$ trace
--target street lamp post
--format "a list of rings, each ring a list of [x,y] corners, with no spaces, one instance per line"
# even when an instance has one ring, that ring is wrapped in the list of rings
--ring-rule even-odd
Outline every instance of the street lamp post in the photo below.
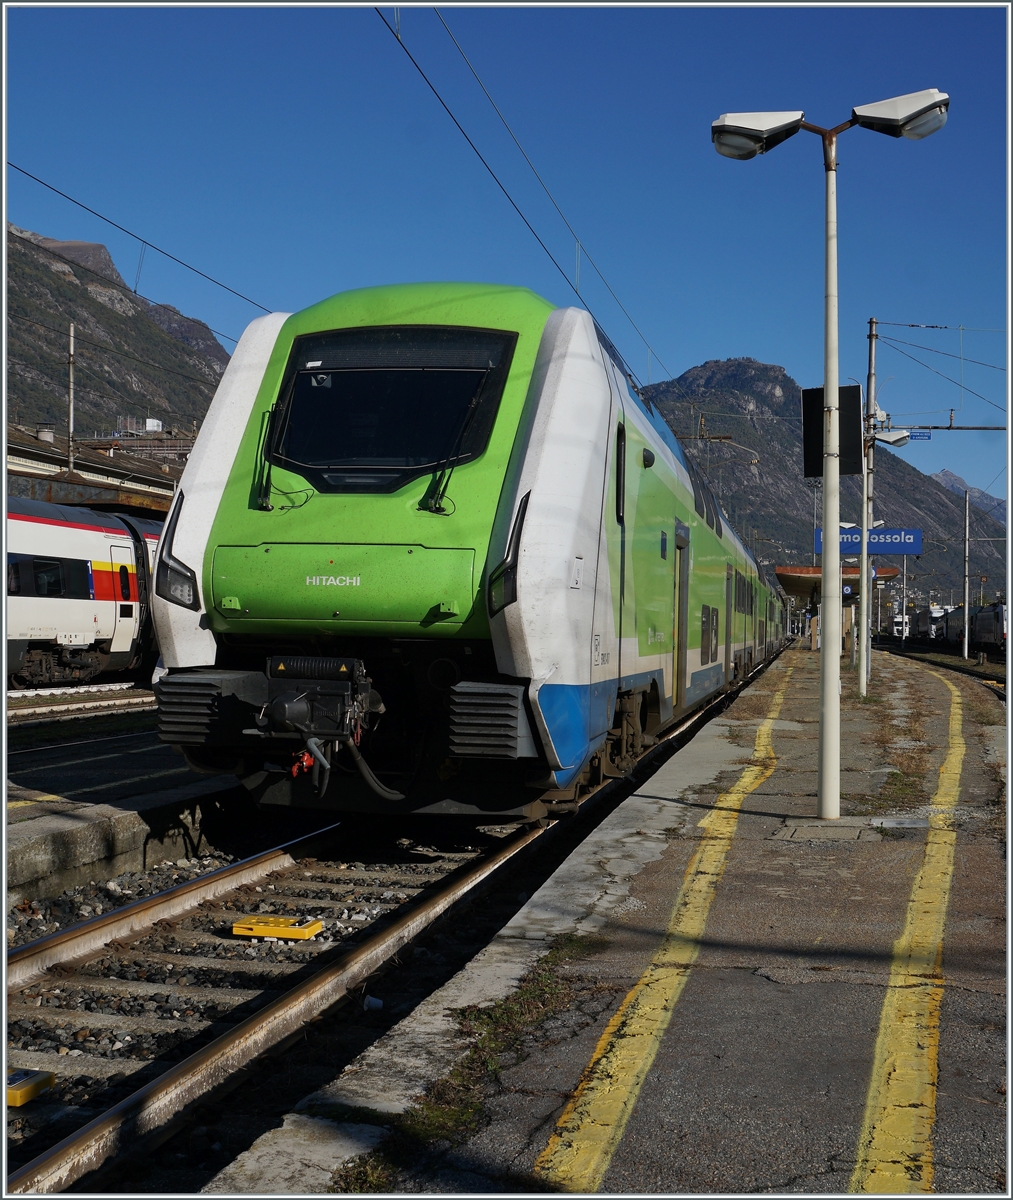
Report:
[[[744,161],[767,152],[804,128],[822,138],[825,174],[825,247],[823,517],[824,538],[821,579],[822,607],[820,692],[821,696],[818,780],[818,817],[833,819],[840,817],[840,677],[842,598],[839,582],[840,562],[839,522],[840,504],[837,224],[836,185],[838,135],[857,124],[891,136],[919,140],[942,128],[946,120],[950,97],[934,88],[854,108],[850,120],[828,130],[805,121],[803,111],[722,114],[712,125],[712,141],[720,155]]]
[[[970,623],[969,600],[969,524],[970,510],[969,491],[965,490],[964,520],[963,587],[963,597],[964,621],[962,639],[962,658],[966,661],[969,657],[969,629]]]
[[[868,544],[869,531],[872,525],[872,512],[874,493],[874,434],[876,407],[876,373],[875,356],[877,336],[875,318],[871,318],[869,324],[869,362],[866,392],[866,411],[863,426],[863,448],[864,452],[863,473],[860,615],[859,696],[866,696],[871,670],[870,620],[871,578]]]

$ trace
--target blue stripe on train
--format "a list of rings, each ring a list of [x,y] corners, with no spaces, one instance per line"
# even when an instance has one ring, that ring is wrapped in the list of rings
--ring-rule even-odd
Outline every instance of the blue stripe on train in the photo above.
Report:
[[[563,765],[554,772],[558,787],[565,787],[584,766],[593,753],[600,748],[612,723],[620,681],[614,679],[589,685],[544,684],[538,691],[536,701],[551,738],[557,757]],[[622,684],[624,690],[647,686],[655,679],[661,691],[664,687],[663,672],[657,670],[623,677]],[[702,691],[694,687],[693,698],[699,698],[722,685],[724,676],[722,672],[716,680]],[[695,685],[699,678],[712,672],[700,672],[692,678]]]
[[[719,663],[704,670],[697,671],[691,675],[689,686],[686,693],[686,704],[691,705],[702,699],[722,686],[725,682],[723,665]]]

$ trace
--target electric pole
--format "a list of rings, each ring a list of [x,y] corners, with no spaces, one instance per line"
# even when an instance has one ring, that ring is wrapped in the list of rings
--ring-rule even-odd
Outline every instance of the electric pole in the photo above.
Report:
[[[864,445],[863,480],[863,497],[861,521],[861,547],[859,603],[859,629],[852,634],[859,636],[859,696],[866,696],[868,682],[871,675],[870,600],[871,575],[868,548],[869,532],[873,525],[874,435],[875,412],[877,319],[869,318],[869,360],[866,393],[866,411],[863,426]]]
[[[69,410],[68,417],[68,474],[73,471],[74,463],[74,451],[73,447],[74,433],[74,323],[71,321],[69,329],[69,353],[68,366],[69,370],[68,405]]]
[[[969,626],[970,622],[969,599],[969,514],[970,507],[969,491],[965,491],[964,523],[963,566],[963,596],[964,618],[962,644],[962,656],[965,660],[969,658]]]
[[[901,625],[902,650],[906,641],[908,620],[907,613],[907,556],[905,553],[903,560],[902,595]]]

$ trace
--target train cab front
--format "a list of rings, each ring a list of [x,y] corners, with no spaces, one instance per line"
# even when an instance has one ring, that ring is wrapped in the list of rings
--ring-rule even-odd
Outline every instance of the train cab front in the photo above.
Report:
[[[548,772],[528,710],[525,680],[500,675],[491,639],[486,600],[487,559],[538,344],[550,305],[522,289],[421,285],[342,294],[301,313],[254,321],[236,350],[195,446],[160,545],[154,611],[166,673],[158,683],[160,738],[180,748],[196,769],[237,773],[260,803],[378,812],[524,810],[533,793],[525,786]]]

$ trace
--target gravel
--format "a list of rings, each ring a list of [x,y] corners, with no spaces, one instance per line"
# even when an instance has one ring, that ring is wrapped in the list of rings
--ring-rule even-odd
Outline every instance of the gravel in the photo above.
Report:
[[[53,899],[27,900],[9,911],[7,919],[7,948],[14,948],[101,914],[106,913],[138,899],[151,896],[230,864],[234,859],[227,855],[218,854],[201,858],[179,859],[174,863],[167,860],[146,872],[127,872],[105,883],[92,882],[70,889]]]

